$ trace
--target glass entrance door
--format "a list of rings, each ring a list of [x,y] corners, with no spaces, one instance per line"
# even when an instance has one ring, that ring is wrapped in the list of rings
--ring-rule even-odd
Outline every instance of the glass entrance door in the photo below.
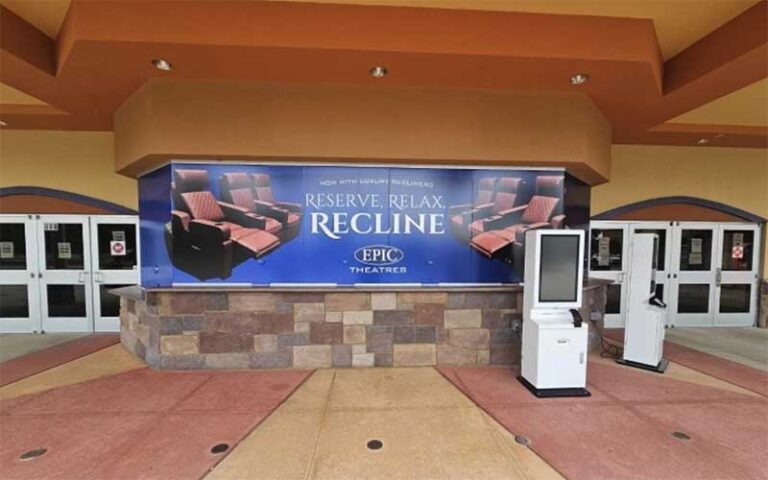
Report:
[[[90,238],[88,217],[82,216],[51,215],[40,215],[38,225],[38,249],[40,261],[40,296],[42,323],[42,332],[85,332],[93,330],[92,317],[92,303],[91,254],[88,244]]]
[[[673,242],[672,289],[670,299],[670,310],[673,317],[673,325],[678,327],[695,326],[714,326],[715,288],[717,265],[715,258],[716,245],[718,241],[718,224],[702,222],[680,222],[673,231]]]
[[[624,327],[625,319],[626,295],[627,291],[625,280],[627,270],[628,236],[629,228],[627,223],[592,221],[590,228],[590,277],[610,280],[614,283],[607,285],[607,300],[604,324],[606,328]]]
[[[36,332],[40,330],[40,314],[36,222],[32,215],[0,215],[0,332]]]
[[[758,269],[760,246],[760,233],[758,227],[753,224],[723,224],[718,231],[718,247],[715,251],[717,264],[715,292],[715,326],[751,326],[755,323],[757,309]]]
[[[671,250],[670,245],[672,238],[672,222],[633,222],[629,224],[630,232],[630,237],[637,233],[648,233],[657,235],[658,239],[658,245],[656,263],[656,274],[655,278],[656,286],[656,296],[666,303],[669,303],[669,291],[671,276],[672,276],[670,267],[671,259]],[[669,325],[669,319],[665,309],[665,324]]]
[[[91,221],[91,245],[93,288],[94,331],[98,332],[119,331],[119,298],[109,292],[109,290],[139,283],[139,277],[137,263],[139,257],[138,224],[136,217],[124,216],[92,216]]]

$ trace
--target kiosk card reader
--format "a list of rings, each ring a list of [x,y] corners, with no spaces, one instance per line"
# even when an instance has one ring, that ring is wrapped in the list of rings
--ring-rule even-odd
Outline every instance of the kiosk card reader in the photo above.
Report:
[[[526,266],[525,271],[522,340],[521,374],[517,379],[538,397],[591,396],[586,389],[586,376],[588,345],[588,324],[584,322],[578,310],[581,306],[582,298],[584,255],[584,232],[580,230],[529,230],[526,234]]]
[[[618,362],[627,365],[663,373],[667,366],[668,361],[662,358],[663,350],[666,305],[657,295],[655,278],[658,247],[658,236],[654,234],[634,234],[630,246],[630,265],[628,281],[627,307],[623,357]]]

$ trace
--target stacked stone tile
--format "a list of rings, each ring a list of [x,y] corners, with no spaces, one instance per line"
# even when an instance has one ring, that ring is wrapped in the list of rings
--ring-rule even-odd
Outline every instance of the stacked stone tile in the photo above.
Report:
[[[143,300],[124,297],[121,304],[121,340],[126,347],[153,367],[162,369],[247,368],[288,368],[515,364],[519,363],[522,292],[518,287],[463,291],[402,291],[398,292],[340,291],[335,292],[242,290],[238,291],[199,291],[167,290],[147,291]]]

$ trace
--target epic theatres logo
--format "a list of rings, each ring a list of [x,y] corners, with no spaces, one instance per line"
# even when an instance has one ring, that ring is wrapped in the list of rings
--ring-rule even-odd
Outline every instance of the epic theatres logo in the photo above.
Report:
[[[355,259],[360,263],[366,265],[362,267],[350,267],[351,273],[406,273],[406,267],[401,267],[393,266],[402,261],[405,257],[404,252],[399,248],[387,245],[370,245],[357,249],[354,254]]]

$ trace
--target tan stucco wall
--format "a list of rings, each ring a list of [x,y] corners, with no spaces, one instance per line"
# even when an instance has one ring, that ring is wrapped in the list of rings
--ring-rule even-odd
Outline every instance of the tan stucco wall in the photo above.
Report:
[[[79,132],[57,131],[3,130],[0,134],[0,187],[21,186],[36,186],[68,191],[112,202],[133,209],[138,209],[136,180],[114,173],[113,133],[109,132]]]
[[[768,219],[768,151],[761,149],[751,149],[704,147],[682,147],[627,145],[613,145],[612,150],[612,168],[610,181],[592,189],[592,216],[610,209],[639,201],[668,196],[691,196],[716,201],[748,211]],[[766,241],[764,228],[763,242],[763,278],[767,278],[768,251],[765,247]]]

